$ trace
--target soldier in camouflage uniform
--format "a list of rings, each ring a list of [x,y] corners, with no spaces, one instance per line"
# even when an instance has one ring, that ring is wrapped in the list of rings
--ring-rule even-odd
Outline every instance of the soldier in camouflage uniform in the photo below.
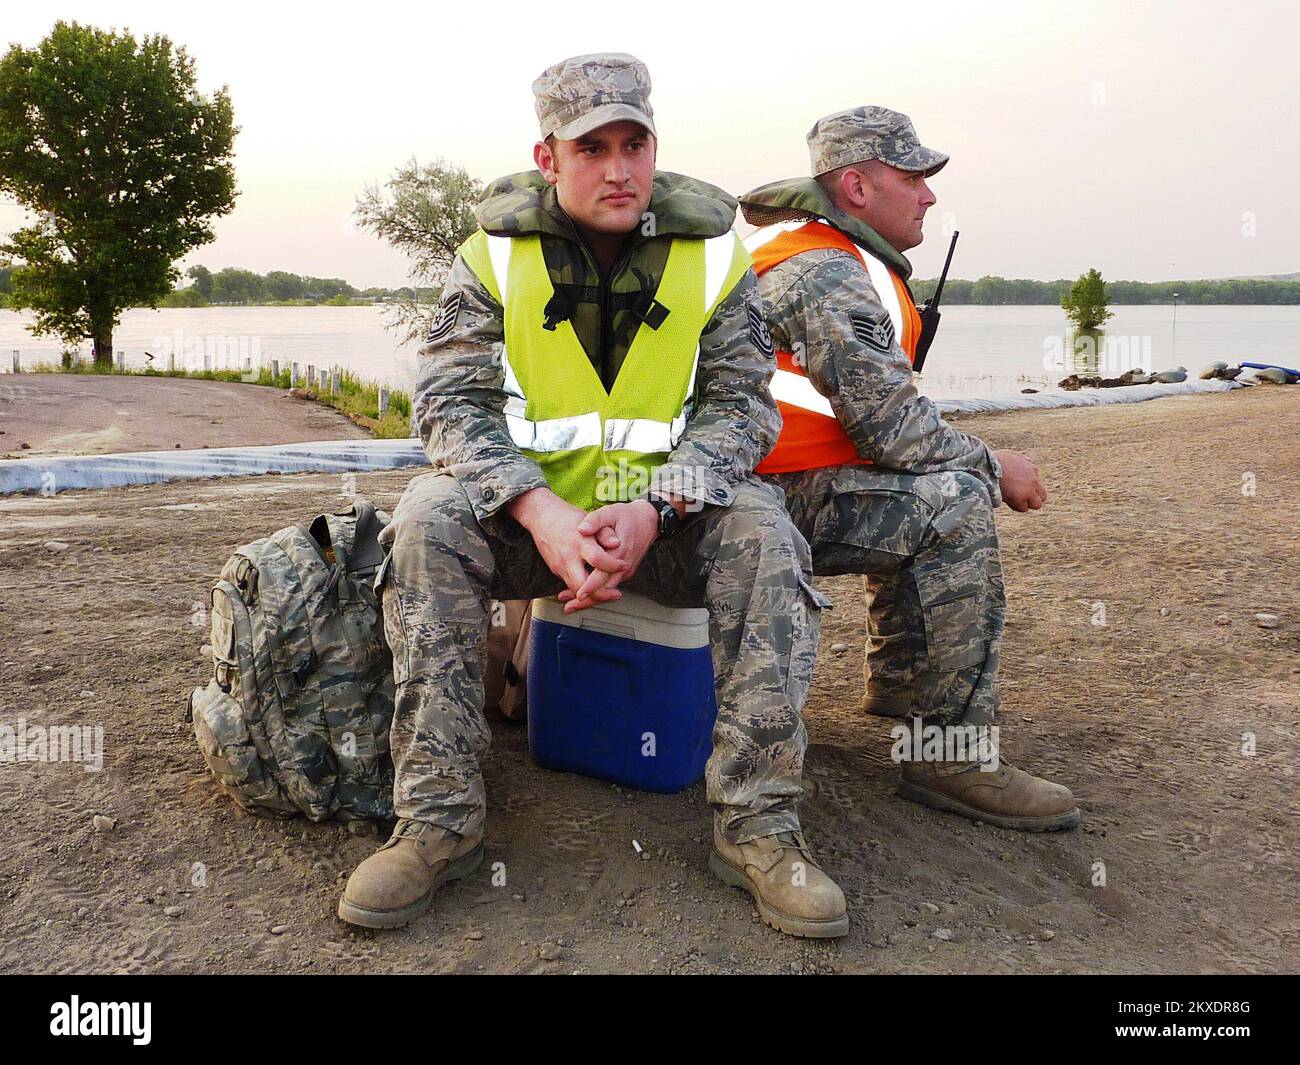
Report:
[[[740,197],[746,220],[765,228],[745,242],[756,255],[774,346],[791,357],[789,380],[817,394],[791,400],[821,413],[847,446],[849,459],[829,466],[786,440],[797,435],[793,420],[806,414],[782,403],[787,423],[778,447],[758,471],[784,490],[791,517],[810,543],[817,575],[863,573],[868,612],[864,707],[871,713],[939,725],[989,726],[998,708],[997,673],[1006,602],[993,512],[1001,501],[1020,512],[1039,508],[1047,497],[1032,462],[1013,452],[992,452],[983,442],[951,427],[929,399],[917,393],[903,336],[915,349],[913,330],[894,323],[919,320],[905,282],[912,268],[902,253],[921,242],[924,212],[936,201],[925,180],[945,165],[948,156],[921,145],[908,117],[881,107],[863,107],[824,117],[808,133],[813,178],[771,183]],[[1076,825],[1080,815],[1069,790],[995,760],[922,761],[918,751],[901,768],[900,794],[928,805],[1007,827],[1031,830],[1059,829]],[[764,258],[764,245],[779,238],[787,243]]]
[[[716,820],[711,867],[723,879],[752,892],[767,923],[798,936],[834,936],[848,930],[843,893],[812,860],[796,810],[806,738],[800,716],[816,654],[822,597],[812,587],[811,556],[774,490],[751,472],[778,435],[779,417],[767,388],[773,360],[754,275],[732,229],[736,202],[717,187],[654,169],[655,138],[646,68],[628,55],[579,56],[551,67],[533,84],[543,140],[534,148],[538,169],[492,182],[475,214],[488,237],[539,237],[553,296],[546,306],[546,330],[569,321],[604,389],[611,389],[643,324],[657,320],[655,295],[673,242],[722,239],[737,280],[699,333],[697,370],[683,434],[652,478],[650,495],[585,511],[555,494],[539,466],[515,442],[507,415],[521,330],[506,349],[506,314],[475,268],[468,241],[454,262],[427,345],[415,403],[422,441],[435,472],[413,478],[381,540],[391,550],[378,577],[397,684],[392,735],[398,825],[391,840],[353,873],[339,906],[342,919],[372,927],[402,926],[427,909],[439,884],[473,870],[481,855],[486,802],[480,764],[491,737],[482,711],[488,600],[558,596],[570,611],[618,598],[620,585],[667,605],[708,606],[719,712],[705,781]]]

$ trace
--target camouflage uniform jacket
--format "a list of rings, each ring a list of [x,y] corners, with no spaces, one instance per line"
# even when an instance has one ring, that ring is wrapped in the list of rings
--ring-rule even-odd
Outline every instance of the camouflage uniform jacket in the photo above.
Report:
[[[707,238],[727,234],[734,220],[735,201],[719,188],[676,174],[656,172],[648,210],[654,222],[635,231],[611,272],[605,275],[541,175],[534,171],[497,179],[488,188],[475,214],[481,227],[494,237],[540,234],[543,252],[556,293],[569,298],[575,332],[608,389],[641,322],[636,315],[658,288],[672,237]],[[421,440],[432,466],[453,473],[466,491],[477,518],[483,520],[516,496],[547,483],[539,467],[512,442],[504,417],[503,310],[459,256],[453,264],[423,356],[413,409]],[[719,506],[731,505],[735,487],[774,445],[781,421],[767,386],[775,366],[755,277],[751,269],[718,306],[702,333],[694,396],[688,399],[688,426],[665,465],[655,471],[653,483],[663,491]]]
[[[916,390],[910,364],[896,337],[885,349],[871,342],[869,330],[855,330],[851,316],[875,322],[887,313],[868,274],[856,257],[840,249],[819,249],[798,254],[767,271],[759,281],[776,349],[805,353],[806,371],[816,390],[829,399],[838,420],[863,457],[884,468],[914,474],[961,470],[973,473],[987,484],[995,507],[1000,503],[1000,466],[990,449],[980,440],[956,430],[945,421],[935,404]],[[746,219],[759,226],[797,218],[822,218],[895,271],[905,282],[911,275],[911,264],[870,227],[836,208],[813,179],[795,179],[768,184],[740,198]]]

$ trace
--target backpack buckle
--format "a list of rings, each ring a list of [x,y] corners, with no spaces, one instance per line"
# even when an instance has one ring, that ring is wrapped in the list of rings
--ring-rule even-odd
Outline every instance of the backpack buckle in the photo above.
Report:
[[[575,309],[573,301],[567,293],[556,290],[550,298],[543,311],[544,316],[543,329],[547,331],[554,331],[561,322],[571,319]]]
[[[255,597],[257,592],[258,574],[257,567],[247,557],[241,557],[235,573],[236,583],[240,590],[248,592],[250,597]]]
[[[653,330],[657,330],[670,314],[670,310],[655,298],[651,298],[643,308],[638,308],[634,313],[647,326]]]

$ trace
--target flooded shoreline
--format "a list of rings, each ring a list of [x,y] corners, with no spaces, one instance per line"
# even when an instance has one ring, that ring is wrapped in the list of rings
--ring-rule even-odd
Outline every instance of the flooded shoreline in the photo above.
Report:
[[[175,355],[177,368],[203,369],[206,357],[212,369],[242,369],[246,359],[256,368],[273,360],[347,369],[390,387],[410,391],[417,375],[417,344],[399,344],[397,334],[386,329],[383,307],[223,307],[194,309],[132,310],[125,312],[115,336],[115,348],[125,352],[127,367],[166,369],[168,356]],[[943,322],[918,387],[935,397],[992,395],[1051,385],[1078,367],[1072,360],[1077,339],[1060,309],[1049,306],[992,306],[956,305],[943,308]],[[1117,306],[1096,353],[1102,370],[1111,375],[1138,366],[1148,370],[1184,365],[1192,372],[1218,358],[1232,363],[1245,359],[1291,364],[1300,359],[1300,306],[1178,306]],[[7,371],[10,351],[20,350],[23,366],[58,362],[63,345],[51,337],[35,338],[24,329],[30,315],[0,310],[0,353]],[[81,351],[88,358],[89,343]]]

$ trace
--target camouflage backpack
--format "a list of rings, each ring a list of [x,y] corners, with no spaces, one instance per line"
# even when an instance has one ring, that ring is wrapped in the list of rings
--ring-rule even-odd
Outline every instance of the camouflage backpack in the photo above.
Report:
[[[381,606],[371,586],[383,554],[376,537],[391,518],[360,498],[347,511],[317,516],[309,527],[294,526],[239,548],[228,560],[212,590],[211,643],[215,675],[206,687],[191,692],[188,714],[204,758],[224,790],[248,813],[289,818],[301,812],[313,820],[392,819],[393,770],[388,741],[394,690],[391,655],[383,637]]]

